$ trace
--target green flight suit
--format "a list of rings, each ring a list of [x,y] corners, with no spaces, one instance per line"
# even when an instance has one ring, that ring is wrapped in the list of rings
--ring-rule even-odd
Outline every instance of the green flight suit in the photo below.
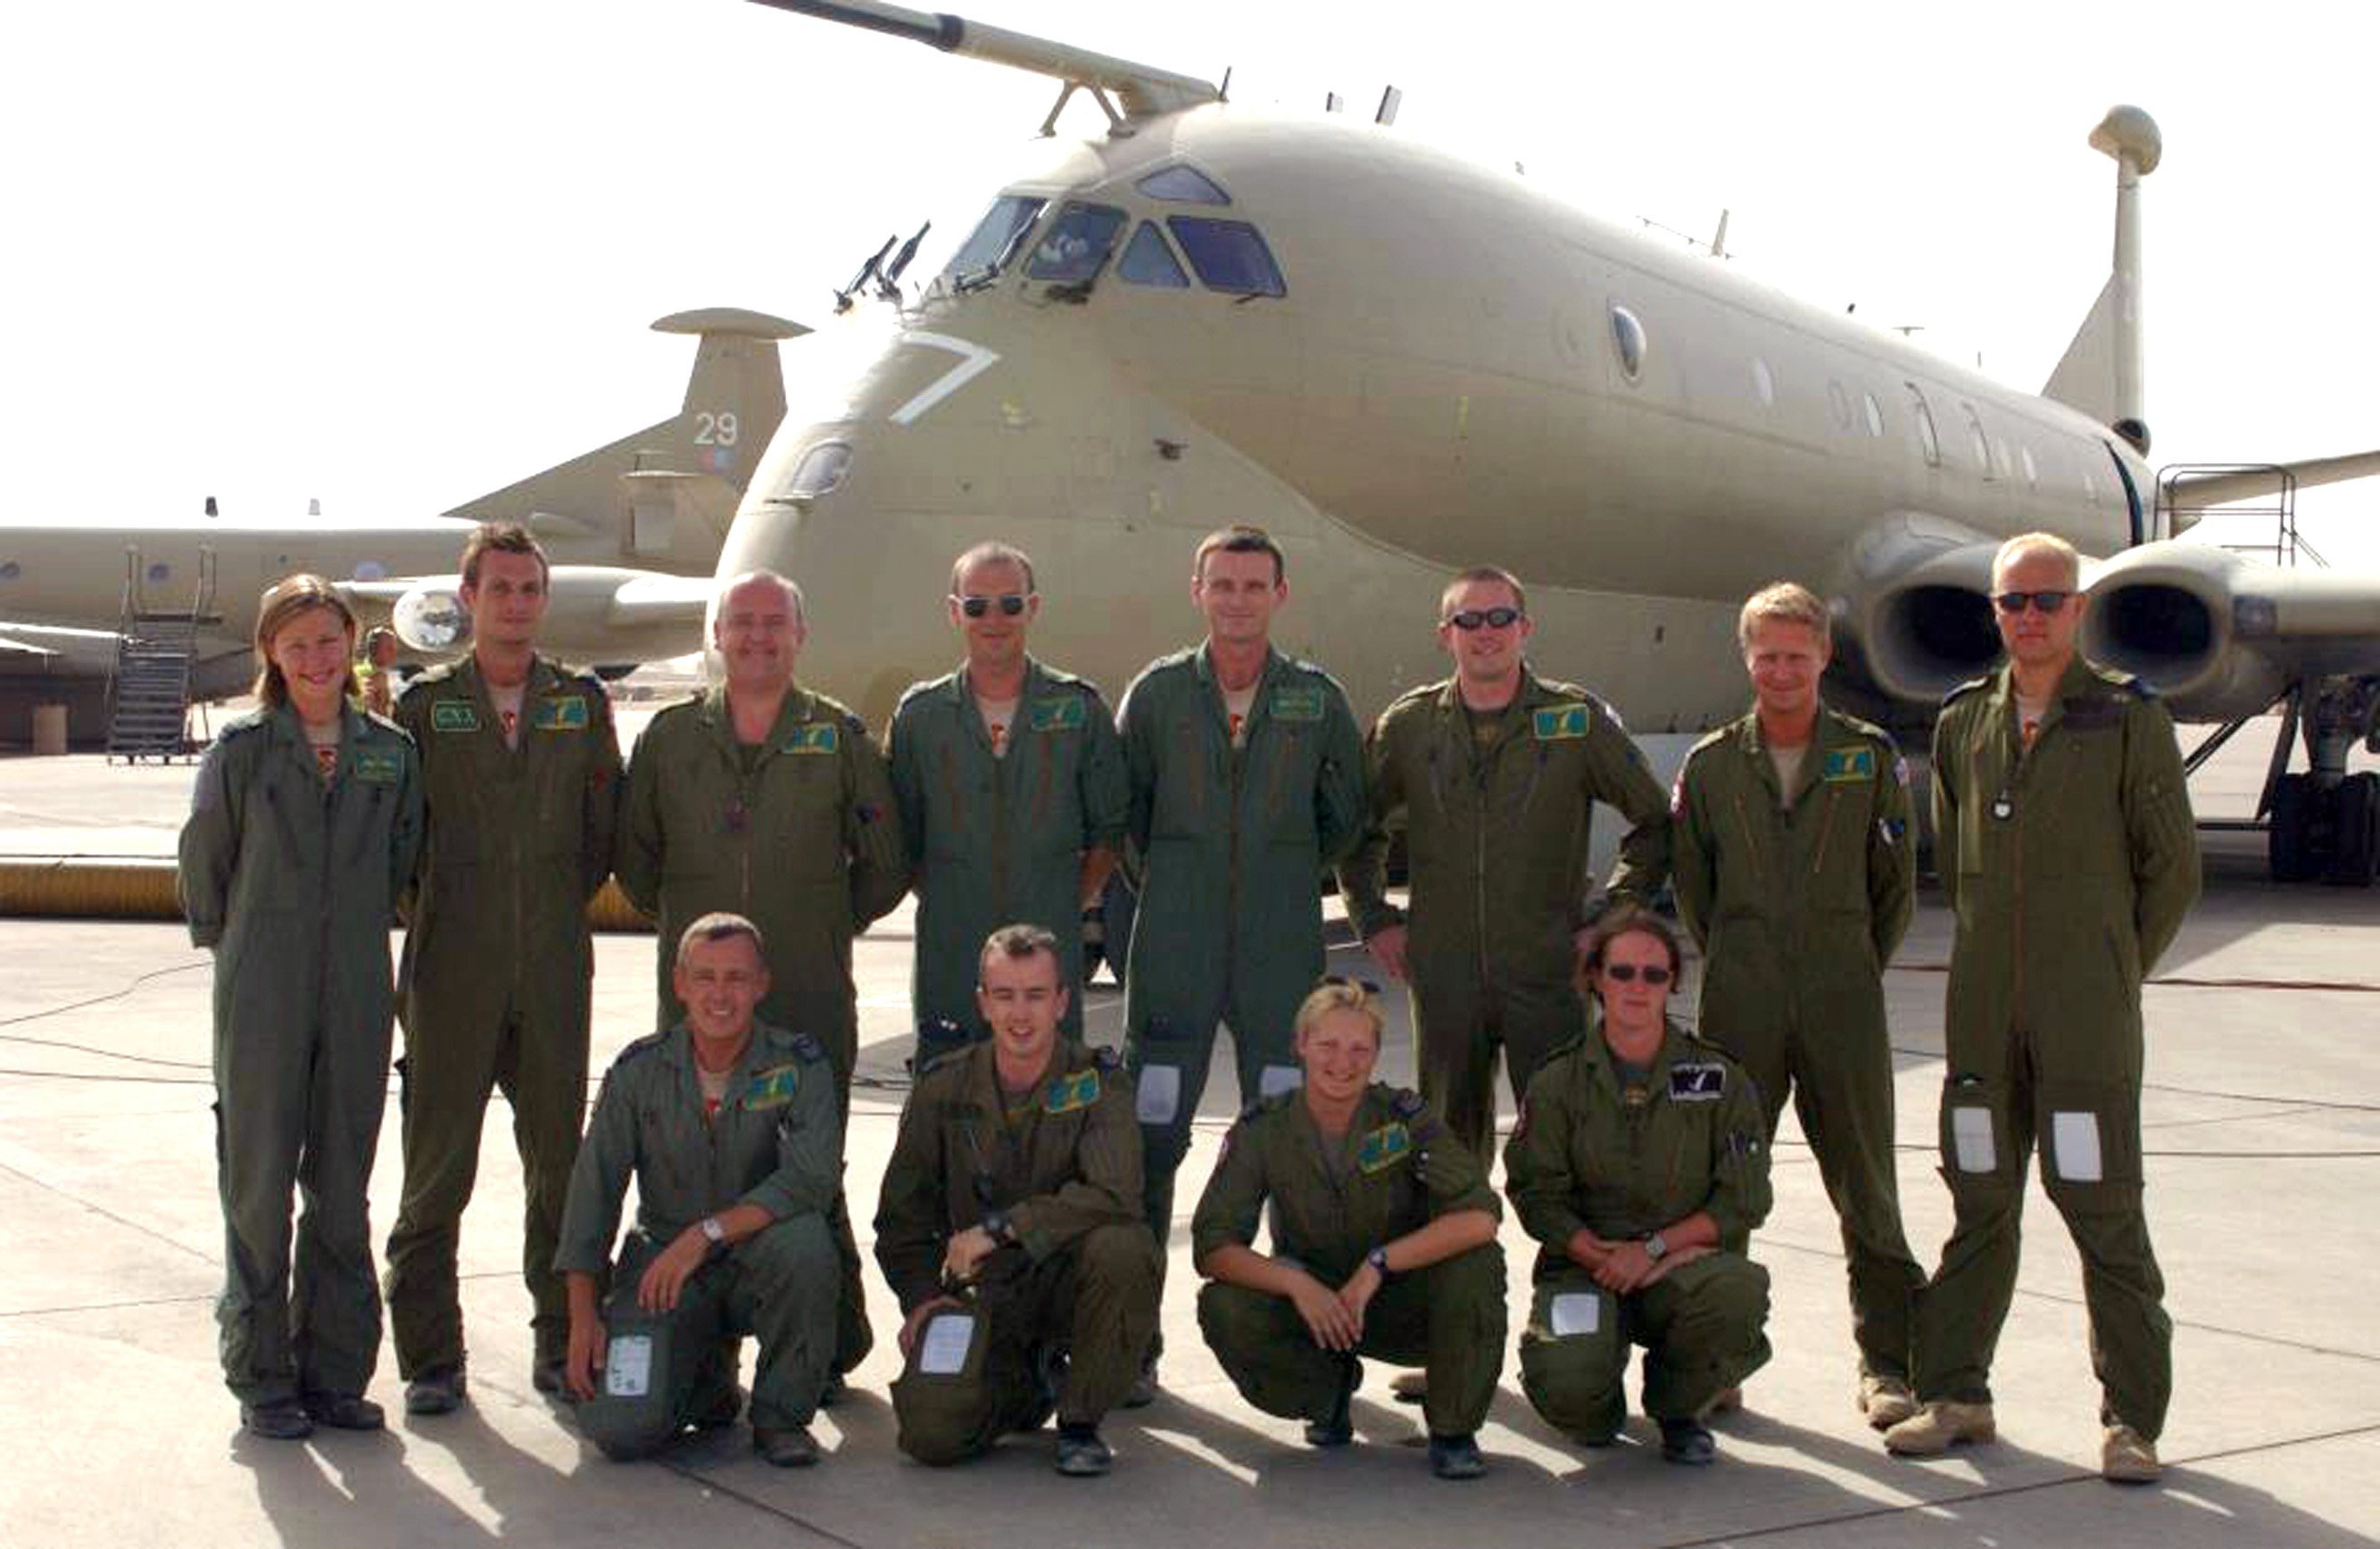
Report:
[[[1318,668],[1272,650],[1257,681],[1241,748],[1233,749],[1223,696],[1205,645],[1153,662],[1129,688],[1120,713],[1131,784],[1130,830],[1144,873],[1125,979],[1126,1051],[1146,1144],[1147,1217],[1160,1248],[1170,1233],[1175,1180],[1208,1077],[1218,1022],[1230,1023],[1243,1101],[1296,1086],[1302,1076],[1293,1050],[1294,1011],[1326,968],[1319,894],[1327,870],[1359,838],[1365,816],[1361,737],[1341,686]]]
[[[1001,1087],[991,1042],[947,1055],[920,1073],[903,1111],[875,1221],[875,1255],[905,1314],[945,1293],[940,1272],[951,1238],[1002,1211],[1013,1240],[982,1261],[970,1301],[986,1331],[965,1374],[937,1377],[914,1355],[892,1394],[902,1449],[924,1463],[952,1463],[987,1450],[1005,1433],[1039,1423],[1053,1404],[1061,1422],[1096,1424],[1134,1383],[1155,1325],[1160,1255],[1140,1218],[1142,1147],[1133,1116],[1133,1088],[1111,1050],[1088,1051],[1061,1037],[1036,1086],[1012,1100]],[[1044,1385],[1049,1351],[1066,1349],[1063,1382],[1053,1396]]]
[[[1519,1345],[1524,1393],[1542,1417],[1572,1436],[1595,1446],[1615,1437],[1626,1418],[1624,1382],[1632,1345],[1645,1346],[1644,1408],[1657,1419],[1689,1418],[1767,1362],[1767,1273],[1745,1255],[1745,1242],[1771,1207],[1766,1120],[1758,1095],[1724,1052],[1671,1024],[1642,1083],[1625,1083],[1598,1029],[1546,1060],[1533,1080],[1505,1155],[1506,1190],[1525,1229],[1539,1243],[1530,1318]],[[1718,1228],[1718,1248],[1635,1291],[1615,1297],[1570,1256],[1566,1245],[1581,1227],[1609,1241],[1640,1238],[1705,1211]]]
[[[286,706],[231,720],[204,756],[178,848],[177,894],[194,944],[213,951],[212,1047],[219,1189],[226,1232],[225,1287],[216,1307],[225,1382],[243,1402],[261,1405],[305,1394],[361,1395],[375,1367],[382,1325],[366,1196],[385,1099],[394,1003],[388,936],[421,838],[422,797],[416,750],[395,725],[349,706],[344,712],[336,774],[326,785],[296,713]],[[292,1293],[292,1189],[302,1202],[296,1234]]]
[[[1905,763],[1882,730],[1822,707],[1792,792],[1782,792],[1755,713],[1703,738],[1682,767],[1672,806],[1673,883],[1681,914],[1705,953],[1697,1033],[1744,1066],[1761,1099],[1771,1137],[1790,1090],[1841,1229],[1856,1343],[1864,1373],[1907,1380],[1913,1301],[1924,1277],[1906,1242],[1898,1204],[1892,1067],[1881,974],[1912,918],[1915,863]]]
[[[1500,1047],[1516,1099],[1543,1059],[1580,1034],[1585,1020],[1573,986],[1576,932],[1588,920],[1590,817],[1597,801],[1615,807],[1631,826],[1609,884],[1614,897],[1647,902],[1659,889],[1669,866],[1668,803],[1640,752],[1610,708],[1583,689],[1524,674],[1515,699],[1478,734],[1453,679],[1409,691],[1383,712],[1366,743],[1372,819],[1362,844],[1340,872],[1355,926],[1366,938],[1401,922],[1409,927],[1406,950],[1421,1089],[1483,1164],[1493,1160],[1496,1070]],[[1384,889],[1391,829],[1405,831],[1411,916],[1389,903]]]
[[[1091,684],[1030,660],[1004,755],[997,757],[963,670],[909,689],[887,732],[887,755],[904,831],[915,865],[917,899],[912,999],[919,1035],[917,1065],[990,1032],[976,1004],[979,953],[992,930],[1018,921],[1040,926],[1058,938],[1062,983],[1075,987],[1063,1026],[1078,1041],[1082,1029],[1081,869],[1087,851],[1122,851],[1129,800],[1121,741],[1104,699]]]
[[[1272,1255],[1293,1261],[1334,1290],[1356,1273],[1367,1253],[1454,1211],[1480,1210],[1500,1219],[1500,1207],[1477,1161],[1416,1094],[1375,1083],[1360,1101],[1347,1134],[1335,1143],[1322,1135],[1300,1094],[1286,1093],[1251,1106],[1231,1131],[1193,1218],[1194,1250],[1198,1261],[1226,1244],[1251,1247],[1269,1202]],[[1505,1352],[1506,1310],[1503,1252],[1493,1240],[1413,1272],[1390,1276],[1368,1304],[1357,1352],[1427,1369],[1427,1423],[1433,1435],[1467,1435],[1479,1429],[1494,1397]],[[1352,1357],[1320,1348],[1290,1299],[1211,1280],[1198,1295],[1199,1320],[1208,1344],[1244,1397],[1261,1410],[1288,1418],[1328,1419],[1336,1406]]]
[[[552,1271],[611,1277],[604,1316],[607,1334],[667,1322],[671,1360],[642,1403],[601,1394],[577,1407],[581,1427],[613,1456],[631,1456],[656,1448],[734,1392],[734,1361],[719,1362],[722,1342],[749,1332],[759,1339],[749,1419],[755,1427],[783,1430],[809,1422],[834,1351],[840,1267],[827,1216],[840,1185],[843,1121],[832,1065],[820,1041],[756,1021],[747,1047],[730,1071],[719,1110],[707,1116],[691,1032],[683,1024],[627,1045],[608,1071],[575,1163]],[[645,1313],[636,1304],[638,1281],[650,1260],[702,1218],[747,1204],[769,1212],[769,1227],[712,1254],[686,1283],[671,1313]],[[637,1220],[613,1270],[612,1255],[630,1176],[638,1189]]]
[[[407,1378],[465,1363],[466,1349],[456,1281],[461,1218],[473,1192],[490,1094],[501,1088],[511,1106],[527,1199],[523,1274],[532,1300],[537,1361],[556,1362],[567,1354],[567,1301],[551,1263],[585,1109],[593,962],[586,906],[611,870],[622,770],[609,698],[601,681],[535,658],[524,688],[516,746],[507,748],[493,700],[474,658],[416,677],[396,706],[396,720],[414,739],[423,765],[428,826],[400,974],[400,1013],[407,1037],[400,1095],[406,1179],[387,1251],[386,1298],[400,1374]]]
[[[2010,669],[1956,689],[1945,702],[1934,738],[1934,816],[1937,865],[1956,924],[1945,1010],[1947,1069],[1939,1128],[1944,1176],[1955,1205],[1954,1230],[1918,1305],[1915,1384],[1919,1398],[1988,1401],[1990,1361],[2014,1290],[2025,1174],[2036,1138],[2044,1144],[2046,1186],[2079,1251],[2104,1414],[2155,1439],[2170,1396],[2170,1325],[2143,1212],[2139,1105],[2143,1059],[2141,982],[2170,943],[2201,886],[2199,857],[2180,756],[2168,713],[2134,681],[2076,658],[2064,672],[2031,750],[2022,750]]]
[[[771,985],[757,1012],[764,1020],[816,1036],[827,1048],[845,1107],[858,1043],[851,943],[856,933],[894,907],[908,887],[908,862],[885,765],[861,721],[835,701],[791,685],[765,743],[747,748],[737,743],[723,686],[656,713],[635,744],[615,865],[622,889],[638,909],[657,919],[661,1023],[674,1024],[683,1015],[670,983],[679,937],[692,921],[711,911],[732,911],[752,921],[763,934]],[[840,1194],[832,1218],[844,1263],[844,1301],[835,1370],[851,1371],[870,1346],[857,1251]]]

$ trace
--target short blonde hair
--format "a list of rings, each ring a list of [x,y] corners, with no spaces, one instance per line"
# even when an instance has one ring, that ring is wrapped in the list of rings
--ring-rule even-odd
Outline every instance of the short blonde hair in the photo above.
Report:
[[[1352,1010],[1365,1017],[1370,1024],[1377,1047],[1384,1038],[1385,1020],[1375,996],[1362,984],[1331,977],[1319,984],[1300,1004],[1293,1022],[1293,1035],[1300,1038],[1316,1027],[1326,1015],[1338,1010]]]
[[[2035,531],[2010,537],[1996,551],[1992,568],[1995,586],[2003,571],[2023,558],[2036,554],[2049,554],[2060,560],[2066,570],[2070,589],[2080,589],[2082,558],[2079,552],[2070,541],[2057,535],[2044,531]]]
[[[1476,584],[1500,585],[1511,590],[1515,609],[1524,615],[1527,611],[1525,594],[1521,582],[1510,572],[1494,565],[1476,565],[1465,569],[1450,581],[1441,593],[1439,613],[1441,621],[1449,616],[1449,611],[1457,594],[1469,586]]]
[[[1749,649],[1755,630],[1763,623],[1774,622],[1803,624],[1814,631],[1822,646],[1831,647],[1831,618],[1826,603],[1809,588],[1791,581],[1776,581],[1759,589],[1745,601],[1740,613],[1737,633],[1739,647]]]

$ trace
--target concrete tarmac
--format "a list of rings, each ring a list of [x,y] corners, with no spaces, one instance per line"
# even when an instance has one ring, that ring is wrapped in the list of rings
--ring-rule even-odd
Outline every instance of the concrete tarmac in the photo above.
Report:
[[[637,1466],[606,1462],[528,1383],[528,1303],[517,1275],[522,1194],[506,1114],[493,1104],[462,1250],[473,1403],[451,1417],[406,1419],[391,1358],[371,1388],[392,1412],[387,1433],[271,1444],[243,1436],[217,1369],[212,1306],[224,1253],[212,1174],[207,957],[176,925],[0,919],[0,1545],[225,1544],[890,1545],[2260,1545],[2338,1549],[2380,1538],[2380,1216],[2370,1208],[2380,1161],[2380,894],[2266,884],[2259,836],[2207,832],[2208,893],[2148,988],[2148,1204],[2176,1326],[2176,1390],[2161,1486],[2119,1489],[2096,1478],[2098,1431],[2075,1253],[2036,1185],[2021,1282],[1995,1369],[2001,1441],[1925,1464],[1890,1459],[1856,1414],[1840,1240],[1790,1111],[1776,1154],[1777,1209],[1754,1246],[1774,1277],[1773,1362],[1750,1384],[1747,1410],[1719,1421],[1720,1462],[1703,1471],[1665,1467],[1643,1417],[1608,1451],[1574,1448],[1533,1417],[1511,1361],[1482,1442],[1491,1472],[1470,1485],[1428,1477],[1416,1411],[1390,1403],[1376,1363],[1355,1409],[1359,1446],[1324,1454],[1238,1398],[1197,1337],[1185,1220],[1237,1103],[1221,1059],[1179,1197],[1160,1399],[1106,1423],[1119,1460],[1106,1481],[1067,1481],[1050,1470],[1050,1433],[1014,1437],[978,1464],[929,1470],[897,1455],[888,1399],[898,1313],[870,1269],[877,1349],[816,1429],[828,1456],[819,1469],[779,1472],[755,1458],[740,1426]],[[70,759],[0,761],[0,854],[170,855],[191,771]],[[1930,891],[1888,978],[1897,1058],[1901,1192],[1911,1242],[1929,1268],[1949,1225],[1934,1143],[1949,921]],[[905,906],[858,944],[862,1047],[848,1168],[863,1235],[905,1086],[909,915]],[[650,1029],[654,940],[613,935],[597,940],[595,1065]],[[2247,736],[2193,782],[2202,814],[2239,815],[2251,805],[2267,742]],[[393,1107],[371,1191],[376,1237],[385,1238],[401,1171]],[[1511,1221],[1503,1231],[1519,1325],[1532,1247]],[[1389,1080],[1411,1079],[1411,1035],[1400,1003],[1382,1068]],[[1121,1003],[1104,979],[1089,995],[1093,1039],[1115,1038]],[[1351,944],[1333,951],[1335,971],[1374,972]]]

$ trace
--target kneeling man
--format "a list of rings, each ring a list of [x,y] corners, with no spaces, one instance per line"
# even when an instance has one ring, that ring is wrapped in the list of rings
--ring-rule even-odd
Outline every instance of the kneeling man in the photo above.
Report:
[[[607,1074],[572,1175],[554,1267],[565,1276],[570,1327],[566,1377],[581,1430],[609,1456],[625,1459],[655,1451],[687,1427],[732,1423],[737,1410],[736,1338],[748,1332],[759,1342],[750,1410],[755,1449],[777,1467],[813,1465],[820,1453],[808,1429],[834,1350],[839,1265],[827,1216],[840,1180],[841,1125],[832,1068],[820,1040],[754,1021],[754,1010],[770,986],[759,929],[738,914],[710,914],[693,921],[679,941],[672,981],[685,1021],[626,1047]],[[615,1265],[609,1259],[630,1173],[638,1186],[638,1219]],[[599,1285],[608,1269],[611,1290],[599,1307]]]
[[[980,952],[978,999],[992,1037],[934,1061],[921,1071],[903,1114],[875,1224],[877,1258],[905,1314],[900,1337],[905,1369],[892,1389],[900,1447],[923,1463],[949,1464],[988,1450],[1003,1433],[1038,1427],[1054,1408],[1060,1425],[1055,1462],[1062,1474],[1105,1474],[1112,1459],[1097,1426],[1135,1380],[1155,1322],[1160,1255],[1142,1217],[1143,1162],[1132,1086],[1110,1050],[1089,1051],[1058,1037],[1068,999],[1056,938],[1038,926],[1009,926],[993,933]]]

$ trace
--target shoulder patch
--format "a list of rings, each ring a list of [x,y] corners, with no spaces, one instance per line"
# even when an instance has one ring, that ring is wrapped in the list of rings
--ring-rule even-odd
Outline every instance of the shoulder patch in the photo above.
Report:
[[[1532,729],[1535,739],[1540,742],[1576,740],[1588,736],[1593,725],[1593,711],[1586,703],[1538,707],[1532,711]]]
[[[1682,1061],[1671,1064],[1669,1073],[1669,1095],[1672,1101],[1715,1100],[1724,1094],[1726,1083],[1727,1066],[1718,1061]]]
[[[799,1085],[800,1071],[796,1065],[782,1064],[755,1071],[742,1095],[741,1106],[747,1110],[782,1107],[792,1099]]]
[[[406,760],[401,753],[393,749],[359,746],[351,751],[348,768],[358,781],[375,784],[395,784],[402,782]]]
[[[832,721],[809,723],[794,727],[782,747],[783,753],[799,755],[832,755],[838,751],[841,744],[841,728]]]
[[[1307,722],[1322,720],[1326,708],[1326,694],[1322,684],[1311,683],[1279,684],[1273,690],[1268,707],[1268,714],[1276,720]]]
[[[1089,1107],[1098,1102],[1101,1090],[1100,1071],[1097,1068],[1082,1070],[1054,1078],[1046,1083],[1043,1105],[1044,1113],[1057,1115]]]
[[[804,1061],[811,1063],[823,1063],[829,1057],[822,1042],[810,1033],[801,1033],[794,1035],[792,1042],[795,1053]]]
[[[1872,745],[1828,748],[1824,753],[1821,778],[1827,783],[1865,782],[1874,779],[1877,767],[1877,750]]]
[[[431,705],[431,728],[436,733],[468,733],[479,732],[482,725],[476,703],[468,699],[438,699]]]
[[[546,695],[540,698],[531,718],[532,730],[552,732],[580,732],[588,729],[592,720],[589,700],[577,691]]]
[[[1409,1119],[1420,1114],[1424,1107],[1424,1100],[1418,1092],[1410,1088],[1398,1088],[1391,1093],[1390,1100],[1391,1107],[1401,1118]]]
[[[1110,1071],[1121,1069],[1123,1064],[1123,1052],[1114,1046],[1097,1046],[1092,1052],[1094,1063],[1101,1071]]]
[[[1360,1170],[1368,1175],[1380,1172],[1404,1159],[1414,1151],[1412,1132],[1404,1122],[1396,1121],[1373,1130],[1364,1136],[1358,1146],[1357,1162]]]
[[[1086,696],[1077,693],[1062,693],[1037,696],[1027,706],[1027,730],[1038,732],[1052,732],[1082,730],[1088,724],[1089,711]]]

